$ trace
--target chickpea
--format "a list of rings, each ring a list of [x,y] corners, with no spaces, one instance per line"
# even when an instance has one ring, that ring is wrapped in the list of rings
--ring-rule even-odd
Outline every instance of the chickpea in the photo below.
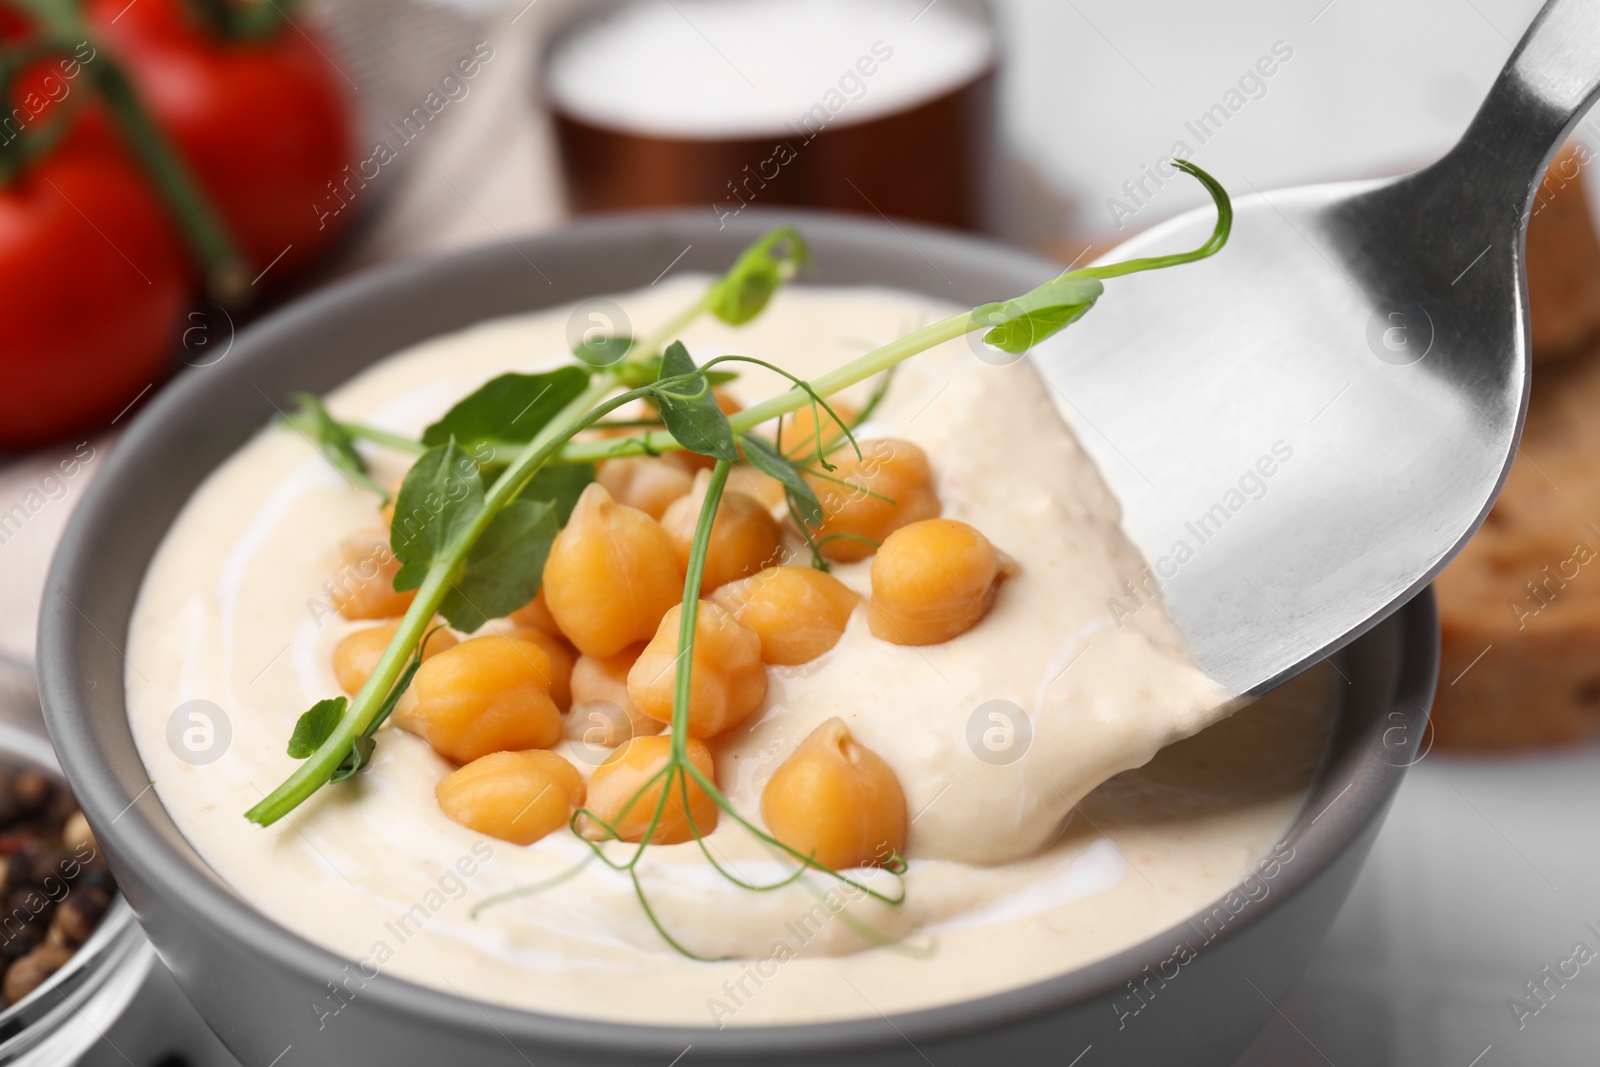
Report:
[[[976,625],[991,608],[999,582],[1009,573],[1010,564],[982,533],[961,521],[934,518],[906,526],[889,535],[874,558],[871,570],[872,591],[869,619],[872,632],[881,639],[903,645],[929,645],[949,640]]]
[[[549,750],[497,751],[472,761],[443,778],[436,787],[436,798],[445,816],[469,828],[498,839],[525,846],[568,825],[574,811],[583,805],[586,793],[585,783],[573,764]]]
[[[713,524],[701,585],[702,594],[768,566],[782,554],[782,528],[759,500],[742,492],[729,490],[722,495]],[[694,534],[709,486],[710,474],[704,472],[696,477],[693,491],[673,503],[662,518],[662,526],[671,540],[681,569],[687,570]]]
[[[636,508],[659,520],[673,502],[689,493],[694,483],[694,470],[674,453],[658,457],[636,456],[608,460],[601,464],[596,476],[598,482],[621,504]]]
[[[404,614],[415,595],[415,591],[396,592],[393,587],[393,581],[400,568],[400,562],[391,549],[386,532],[372,532],[346,537],[340,544],[341,566],[325,587],[333,607],[344,617],[353,620],[387,619]]]
[[[665,790],[667,799],[650,840],[654,844],[673,844],[692,840],[696,828],[701,836],[709,834],[717,827],[720,809],[712,798],[687,771],[664,776],[645,787],[670,759],[672,738],[664,736],[634,737],[596,769],[589,783],[587,810],[617,832],[616,838],[636,843],[644,839]],[[714,760],[705,745],[692,737],[685,740],[688,761],[714,782]],[[612,833],[593,819],[585,818],[580,826],[584,835],[596,840],[612,839]],[[685,790],[688,801],[687,811],[684,805]]]
[[[528,641],[501,635],[489,635],[462,642],[424,662],[393,712],[395,725],[424,739],[441,755],[462,764],[495,752],[552,747],[562,736],[560,713],[548,692],[551,667],[543,648]]]
[[[815,568],[803,566],[770,567],[748,578],[722,586],[711,599],[758,633],[764,662],[777,665],[805,664],[831,649],[838,642],[859,600],[857,594],[837,579]]]
[[[815,458],[818,415],[822,425],[822,446],[824,453],[832,450],[844,437],[844,433],[837,422],[818,406],[814,413],[812,406],[808,404],[793,412],[782,421],[781,447],[785,454],[796,459]],[[855,423],[857,410],[849,403],[829,398],[828,404],[847,425]]]
[[[519,628],[511,632],[511,636],[538,645],[546,654],[550,665],[549,684],[549,694],[559,710],[565,712],[572,704],[571,680],[577,656],[571,645],[561,637],[542,630]]]
[[[881,544],[895,529],[940,515],[940,504],[932,483],[932,472],[924,451],[911,442],[895,439],[874,439],[860,442],[862,454],[859,458],[849,446],[829,458],[837,469],[825,479],[809,473],[807,477],[823,507],[823,522],[812,532],[818,540],[840,534],[851,536],[826,542],[821,553],[832,561],[849,562],[869,557],[876,549],[860,537]]]
[[[512,613],[509,617],[518,628],[539,630],[558,636],[564,636],[550,611],[542,585],[532,601]]]
[[[665,612],[682,599],[683,577],[672,542],[660,525],[643,512],[615,502],[601,485],[592,483],[584,490],[568,522],[553,542],[543,573],[546,602],[561,630],[583,654],[604,658],[615,654],[632,644],[650,639]]]
[[[605,660],[581,655],[574,667],[571,680],[572,709],[566,718],[565,734],[568,739],[612,749],[633,737],[659,734],[665,728],[663,723],[644,714],[627,693],[627,674],[645,648],[641,643]],[[612,707],[622,712],[620,717],[611,712]]]
[[[846,724],[837,717],[828,719],[807,736],[773,774],[761,794],[762,817],[773,837],[818,863],[835,870],[883,864],[904,851],[908,829],[907,811],[903,790],[892,769],[881,757],[855,742]]]
[[[691,737],[709,738],[738,726],[759,707],[767,692],[767,674],[761,659],[761,643],[756,631],[740,622],[719,605],[702,599],[698,604],[687,727]],[[678,651],[678,629],[683,607],[677,605],[666,614],[653,638],[628,673],[628,694],[644,714],[663,723],[671,723]]]
[[[345,692],[355,695],[365,683],[399,627],[399,621],[354,631],[340,640],[333,651],[333,666],[338,683]],[[438,629],[428,638],[424,651],[425,660],[456,645],[459,641],[448,629]]]

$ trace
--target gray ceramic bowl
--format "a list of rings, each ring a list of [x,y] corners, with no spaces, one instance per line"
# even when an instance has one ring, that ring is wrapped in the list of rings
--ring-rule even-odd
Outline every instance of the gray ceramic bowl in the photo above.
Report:
[[[116,876],[155,945],[201,1013],[245,1064],[318,1063],[525,1065],[635,1065],[702,1064],[960,1065],[1006,1063],[1227,1065],[1265,1025],[1329,926],[1358,872],[1406,765],[1416,760],[1437,670],[1437,625],[1431,597],[1425,594],[1338,655],[1349,685],[1328,756],[1303,813],[1287,836],[1295,857],[1208,943],[1187,923],[1091,966],[1009,992],[931,1010],[840,1023],[722,1030],[596,1023],[477,1004],[383,975],[371,982],[320,1029],[315,1010],[345,962],[253,911],[211,872],[174,826],[139,759],[125,716],[122,654],[132,607],[148,560],[199,481],[275,414],[269,401],[297,390],[325,391],[399,348],[483,319],[647,285],[664,270],[721,270],[738,250],[778,221],[798,221],[814,247],[816,281],[888,285],[974,303],[1024,291],[1059,268],[1015,251],[931,230],[795,212],[771,216],[751,210],[719,230],[710,211],[599,217],[543,236],[371,272],[307,298],[243,333],[226,359],[174,382],[132,425],[80,507],[55,561],[42,620],[39,657],[44,705],[62,763],[111,860]],[[1184,941],[1198,951],[1181,967],[1169,961]]]

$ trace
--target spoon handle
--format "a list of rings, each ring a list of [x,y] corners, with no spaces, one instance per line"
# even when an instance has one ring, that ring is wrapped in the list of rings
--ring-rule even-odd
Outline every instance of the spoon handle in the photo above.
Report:
[[[1600,0],[1548,0],[1523,36],[1458,145],[1442,161],[1460,186],[1488,199],[1485,207],[1511,207],[1525,223],[1535,193],[1553,154],[1600,94]]]

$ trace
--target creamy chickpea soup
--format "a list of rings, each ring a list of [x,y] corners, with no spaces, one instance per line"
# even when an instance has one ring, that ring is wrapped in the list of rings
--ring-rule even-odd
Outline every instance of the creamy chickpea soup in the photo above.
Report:
[[[330,466],[301,425],[269,425],[205,481],[173,526],[143,582],[128,646],[128,712],[157,794],[192,844],[237,894],[279,923],[351,961],[330,983],[361,983],[380,972],[485,1001],[581,1017],[718,1026],[837,1019],[922,1008],[1013,988],[1092,962],[1188,918],[1248,876],[1265,887],[1293,853],[1276,845],[1320,763],[1330,719],[1329,688],[1316,672],[1241,711],[1191,662],[1159,601],[1118,620],[1109,608],[1143,563],[1119,530],[1118,508],[1028,361],[997,367],[958,337],[902,363],[877,403],[881,375],[829,397],[840,420],[809,407],[752,428],[813,492],[821,513],[793,510],[744,437],[738,464],[680,451],[568,465],[562,506],[515,511],[520,533],[472,550],[422,648],[386,654],[421,584],[395,574],[443,543],[401,526],[415,506],[416,450],[366,439],[357,446],[369,475]],[[395,353],[323,399],[333,418],[413,440],[486,381],[571,365],[568,307],[487,322]],[[674,332],[697,360],[741,352],[809,380],[954,311],[926,298],[888,290],[787,287],[746,326],[701,316]],[[349,773],[263,827],[244,818],[298,768],[314,766],[330,732],[388,674],[409,679],[384,723],[344,761]],[[707,278],[677,277],[612,299],[645,337],[701,298]],[[733,413],[785,392],[790,382],[760,365],[719,364],[715,405]],[[626,404],[575,440],[591,451],[676,417],[673,396]],[[506,585],[479,578],[545,535],[535,598],[506,611]],[[198,754],[179,728],[198,700],[212,704],[227,723]],[[682,655],[686,573],[701,568],[691,656]],[[376,492],[406,478],[393,517]],[[700,523],[704,504],[720,492],[714,523]]]

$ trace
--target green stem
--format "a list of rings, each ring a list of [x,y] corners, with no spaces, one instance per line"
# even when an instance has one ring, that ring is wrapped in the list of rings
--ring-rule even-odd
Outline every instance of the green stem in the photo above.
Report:
[[[52,115],[42,125],[30,130],[25,122],[21,127],[13,127],[9,122],[0,127],[0,189],[5,186],[22,171],[35,161],[49,154],[60,141],[75,120],[82,103],[83,94],[75,94],[64,99]],[[11,101],[16,77],[32,63],[39,59],[58,54],[65,50],[60,43],[52,40],[32,40],[19,45],[0,45],[0,100]]]
[[[812,392],[826,397],[867,379],[915,355],[976,330],[989,328],[988,324],[974,320],[970,311],[930,325],[874,350],[810,381]],[[634,437],[569,443],[554,458],[559,462],[593,462],[621,455],[653,454],[682,448],[668,431],[662,430]],[[798,409],[811,402],[811,394],[803,389],[795,388],[729,416],[729,423],[736,434]]]
[[[190,0],[187,5],[194,17],[203,23],[212,36],[224,42],[258,42],[270,39],[281,33],[288,19],[287,7],[295,6],[295,0],[249,0],[243,4],[228,0]]]
[[[686,308],[656,330],[639,341],[635,351],[640,353],[640,358],[657,354],[684,329],[691,324],[709,309],[715,287],[714,282],[696,303]]]
[[[680,766],[687,763],[687,723],[692,681],[692,663],[702,578],[716,513],[731,467],[727,460],[718,460],[713,467],[691,545],[686,573],[677,647],[680,651],[675,668],[675,684],[672,717],[672,762]]]
[[[368,425],[334,420],[336,426],[353,438],[366,440],[398,450],[420,455],[427,451],[427,446],[417,439]],[[512,451],[522,446],[518,445],[507,450]]]
[[[1143,257],[1101,266],[1093,266],[1069,272],[1062,277],[1087,277],[1101,280],[1192,263],[1209,257],[1222,249],[1229,239],[1233,217],[1231,200],[1221,185],[1208,173],[1187,161],[1173,160],[1173,165],[1201,182],[1213,199],[1218,215],[1211,237],[1199,248],[1185,252],[1156,257]]]
[[[400,451],[420,455],[428,451],[428,446],[418,439],[367,424],[336,420],[330,420],[337,427],[353,439],[364,440]],[[515,454],[524,447],[524,442],[490,438],[474,438],[457,443],[470,455],[476,456],[487,450],[493,455]],[[650,421],[647,425],[660,425],[659,421]],[[611,425],[629,425],[626,423]]]

